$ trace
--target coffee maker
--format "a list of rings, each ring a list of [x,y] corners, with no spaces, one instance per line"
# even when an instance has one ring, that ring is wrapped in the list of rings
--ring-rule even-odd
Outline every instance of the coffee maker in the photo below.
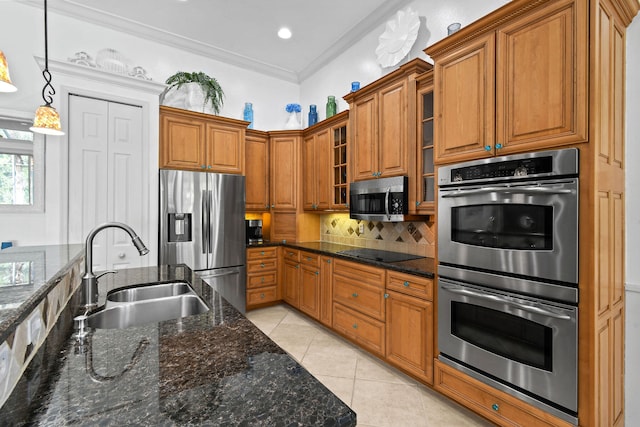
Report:
[[[247,244],[263,244],[262,225],[263,225],[262,220],[258,220],[254,219],[255,220],[245,220],[246,226],[246,234]]]

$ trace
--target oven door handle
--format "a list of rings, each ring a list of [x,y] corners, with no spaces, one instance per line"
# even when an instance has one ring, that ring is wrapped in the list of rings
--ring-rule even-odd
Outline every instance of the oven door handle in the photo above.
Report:
[[[492,192],[505,193],[519,193],[542,194],[570,194],[574,190],[566,189],[559,189],[543,187],[484,187],[486,188],[481,188],[469,190],[457,190],[450,193],[445,193],[440,196],[443,198],[461,197],[469,195],[492,193]]]
[[[523,310],[529,312],[563,320],[571,320],[570,316],[557,313],[537,307],[518,303],[496,295],[489,295],[455,286],[442,285],[442,288],[450,292],[463,295],[470,296],[491,301],[503,303]]]

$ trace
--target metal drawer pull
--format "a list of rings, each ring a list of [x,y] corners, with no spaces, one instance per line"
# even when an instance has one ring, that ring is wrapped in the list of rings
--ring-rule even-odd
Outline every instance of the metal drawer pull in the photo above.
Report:
[[[264,268],[266,266],[264,265],[266,264],[262,263],[260,264],[261,268]]]
[[[494,411],[498,411],[499,409],[499,405],[496,403],[495,402],[492,406],[492,408]]]
[[[319,275],[319,271],[316,271],[315,274],[318,275]]]
[[[261,251],[261,255],[264,255],[265,254],[264,251]]]
[[[306,257],[307,261],[311,261],[313,259],[310,257]]]
[[[538,314],[563,320],[570,320],[571,316],[560,314],[547,310],[538,307],[525,305],[496,295],[489,295],[474,291],[457,287],[446,286],[442,286],[442,288],[450,292],[465,295],[496,302],[503,303],[531,313]]]
[[[406,287],[410,286],[409,285],[409,282],[407,281],[406,281],[402,284]]]
[[[263,276],[261,279],[262,284],[263,282],[264,284],[265,279]]]
[[[355,323],[351,326],[355,329],[357,329],[357,327],[358,327],[356,323]]]
[[[354,297],[358,297],[358,294],[354,292],[353,294],[352,292],[352,296]]]
[[[263,293],[260,294],[261,299],[264,299],[265,298],[265,294]]]

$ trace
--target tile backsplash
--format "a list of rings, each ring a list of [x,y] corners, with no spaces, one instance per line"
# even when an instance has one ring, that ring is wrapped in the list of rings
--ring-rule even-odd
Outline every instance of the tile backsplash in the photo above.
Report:
[[[436,227],[434,222],[409,221],[405,222],[381,222],[349,219],[348,214],[330,214],[321,216],[320,227],[320,237],[321,241],[399,252],[408,253],[430,257],[435,255],[435,239]],[[363,233],[360,232],[360,224],[363,224]]]

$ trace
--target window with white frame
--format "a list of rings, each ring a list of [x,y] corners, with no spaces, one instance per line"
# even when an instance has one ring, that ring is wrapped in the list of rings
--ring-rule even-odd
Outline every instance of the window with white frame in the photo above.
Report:
[[[0,117],[0,212],[14,212],[43,211],[43,196],[44,146],[41,136],[35,134],[29,130],[29,124],[23,121]]]

